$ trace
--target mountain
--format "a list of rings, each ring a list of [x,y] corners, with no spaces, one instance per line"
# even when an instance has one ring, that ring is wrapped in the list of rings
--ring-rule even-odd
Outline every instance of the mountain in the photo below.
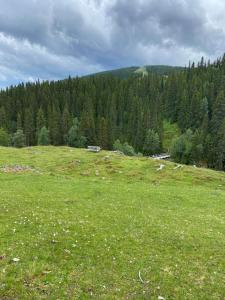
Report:
[[[180,71],[184,70],[184,67],[175,66],[159,65],[148,65],[146,66],[134,66],[126,68],[121,68],[113,70],[105,71],[92,74],[88,75],[89,76],[100,76],[104,75],[114,76],[122,79],[126,79],[132,76],[140,75],[145,76],[149,74],[150,73],[155,73],[155,74],[168,76],[170,74],[175,71]]]

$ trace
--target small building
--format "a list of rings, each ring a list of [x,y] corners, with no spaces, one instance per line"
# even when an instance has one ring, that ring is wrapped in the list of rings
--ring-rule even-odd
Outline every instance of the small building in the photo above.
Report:
[[[97,153],[101,151],[101,148],[98,146],[88,146],[87,150],[91,152],[93,152]]]
[[[170,158],[171,157],[169,153],[162,153],[164,154],[159,154],[151,156],[151,158],[158,160],[166,160]]]

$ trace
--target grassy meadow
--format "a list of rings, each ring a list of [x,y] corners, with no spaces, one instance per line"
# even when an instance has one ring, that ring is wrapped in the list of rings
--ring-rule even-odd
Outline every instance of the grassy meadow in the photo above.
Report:
[[[178,168],[171,162],[163,162],[166,168],[157,172],[160,162],[151,159],[125,157],[115,153],[102,151],[98,154],[90,153],[85,150],[62,147],[34,147],[21,149],[0,148],[0,300],[17,299],[21,300],[32,299],[189,299],[225,299],[225,173],[185,166]]]

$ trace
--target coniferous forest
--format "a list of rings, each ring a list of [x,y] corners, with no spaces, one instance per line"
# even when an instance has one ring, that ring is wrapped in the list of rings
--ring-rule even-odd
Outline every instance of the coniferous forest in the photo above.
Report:
[[[187,68],[171,72],[168,76],[152,73],[144,77],[137,75],[124,79],[109,75],[93,76],[82,78],[69,78],[63,81],[26,83],[0,91],[0,144],[5,146],[12,145],[17,147],[37,145],[69,145],[75,147],[84,147],[88,145],[98,145],[105,149],[119,148],[124,145],[129,146],[137,153],[149,155],[163,151],[163,121],[166,120],[179,126],[181,135],[172,142],[170,152],[175,161],[190,164],[203,165],[220,170],[225,170],[225,56],[213,63],[207,62],[203,59],[197,65],[191,64]]]

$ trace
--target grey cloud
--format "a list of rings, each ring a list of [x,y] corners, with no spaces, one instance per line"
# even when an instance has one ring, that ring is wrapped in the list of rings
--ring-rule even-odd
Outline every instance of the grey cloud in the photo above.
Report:
[[[42,78],[47,79],[62,78],[69,75],[79,75],[116,67],[143,64],[174,64],[185,65],[190,60],[198,60],[202,55],[212,59],[223,53],[225,46],[224,20],[221,11],[225,11],[225,5],[222,0],[165,0],[161,1],[153,0],[38,0],[12,0],[6,1],[0,0],[0,56],[1,86],[11,81]]]
[[[204,5],[201,1],[196,1],[168,0],[162,1],[152,0],[148,1],[132,0],[130,5],[127,10],[127,1],[121,0],[123,1],[117,1],[108,13],[113,15],[119,32],[125,28],[126,35],[134,35],[137,41],[146,44],[163,46],[165,38],[171,40],[177,46],[184,46],[203,51],[212,54],[217,46],[217,41],[221,41],[225,35],[221,28],[213,28],[208,26],[208,15]]]

